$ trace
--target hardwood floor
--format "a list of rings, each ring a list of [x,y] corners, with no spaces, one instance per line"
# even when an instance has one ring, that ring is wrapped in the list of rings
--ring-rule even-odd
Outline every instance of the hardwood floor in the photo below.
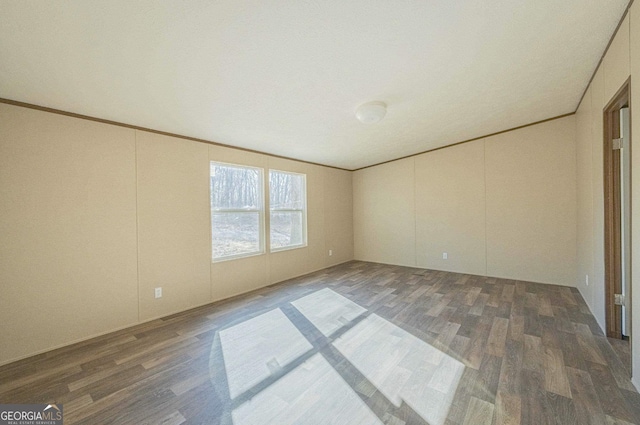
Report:
[[[627,371],[629,376],[631,376],[632,365],[630,341],[628,337],[624,339],[608,338],[608,340],[617,355],[622,362],[625,367]]]
[[[629,381],[628,373],[600,329],[577,290],[573,288],[353,261],[218,303],[185,312],[0,367],[0,403],[63,403],[66,424],[318,424],[427,424],[431,425],[504,424],[640,424],[640,396]]]

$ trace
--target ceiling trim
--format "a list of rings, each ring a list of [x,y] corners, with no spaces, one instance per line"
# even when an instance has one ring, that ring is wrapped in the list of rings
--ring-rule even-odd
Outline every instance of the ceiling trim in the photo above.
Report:
[[[0,98],[0,103],[27,108],[61,115],[107,124],[163,135],[212,145],[253,153],[269,156],[275,158],[279,158],[319,166],[345,171],[354,171],[352,170],[338,167],[279,155],[273,154],[251,149],[234,146],[212,141],[177,134],[134,125],[80,114],[42,106],[8,99]]]
[[[371,165],[351,170],[352,171],[357,171],[400,160],[409,158],[431,152],[467,143],[479,140],[485,138],[497,135],[532,126],[544,123],[550,121],[563,118],[574,115],[576,112],[572,112],[530,123],[500,131],[481,136],[447,145],[423,151],[413,154]]]
[[[582,95],[576,106],[575,113],[577,111],[587,92],[605,57],[623,22],[627,16],[631,7],[635,0],[630,0],[623,14],[619,21],[617,26],[610,39],[593,72],[591,77],[586,85]]]

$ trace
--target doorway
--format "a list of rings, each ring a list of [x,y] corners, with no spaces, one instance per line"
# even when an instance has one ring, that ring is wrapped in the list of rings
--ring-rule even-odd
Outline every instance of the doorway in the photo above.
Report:
[[[604,180],[605,220],[604,224],[605,248],[605,294],[606,332],[608,337],[618,340],[626,340],[629,348],[628,341],[631,335],[631,188],[630,82],[629,78],[604,109]]]

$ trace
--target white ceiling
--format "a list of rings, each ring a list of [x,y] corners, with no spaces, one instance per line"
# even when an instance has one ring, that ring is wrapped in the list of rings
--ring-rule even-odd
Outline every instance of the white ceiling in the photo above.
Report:
[[[0,0],[0,97],[323,164],[354,169],[564,114],[573,112],[629,0],[421,0],[281,0],[100,0],[30,1]],[[358,104],[376,100],[388,103],[387,116],[378,124],[361,124],[353,115]]]

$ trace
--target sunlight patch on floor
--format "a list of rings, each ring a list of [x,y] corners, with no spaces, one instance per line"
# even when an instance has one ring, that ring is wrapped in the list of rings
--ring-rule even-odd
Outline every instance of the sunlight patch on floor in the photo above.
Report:
[[[382,424],[378,417],[319,351],[329,343],[394,406],[399,407],[404,403],[431,425],[443,425],[447,416],[465,368],[463,364],[399,327],[329,289],[325,288],[290,303],[325,336],[325,342],[315,341],[315,348],[293,322],[296,316],[289,317],[278,308],[221,331],[220,340],[231,401],[239,397],[231,414],[234,425],[283,424],[297,423],[312,424],[330,423],[343,424]]]
[[[377,417],[333,368],[321,354],[315,355],[251,399],[241,405],[231,413],[234,425],[293,424],[310,424],[383,425]]]
[[[341,328],[367,311],[367,310],[344,297],[329,289],[325,288],[290,303],[305,316],[324,336],[328,337]]]
[[[234,326],[220,331],[220,339],[231,400],[243,393],[281,369],[313,348],[309,342],[280,309],[275,309]]]
[[[379,316],[372,314],[357,324],[333,343],[334,347],[348,360],[397,407],[404,401],[417,413],[431,425],[440,425],[444,423],[464,369],[463,364]]]

